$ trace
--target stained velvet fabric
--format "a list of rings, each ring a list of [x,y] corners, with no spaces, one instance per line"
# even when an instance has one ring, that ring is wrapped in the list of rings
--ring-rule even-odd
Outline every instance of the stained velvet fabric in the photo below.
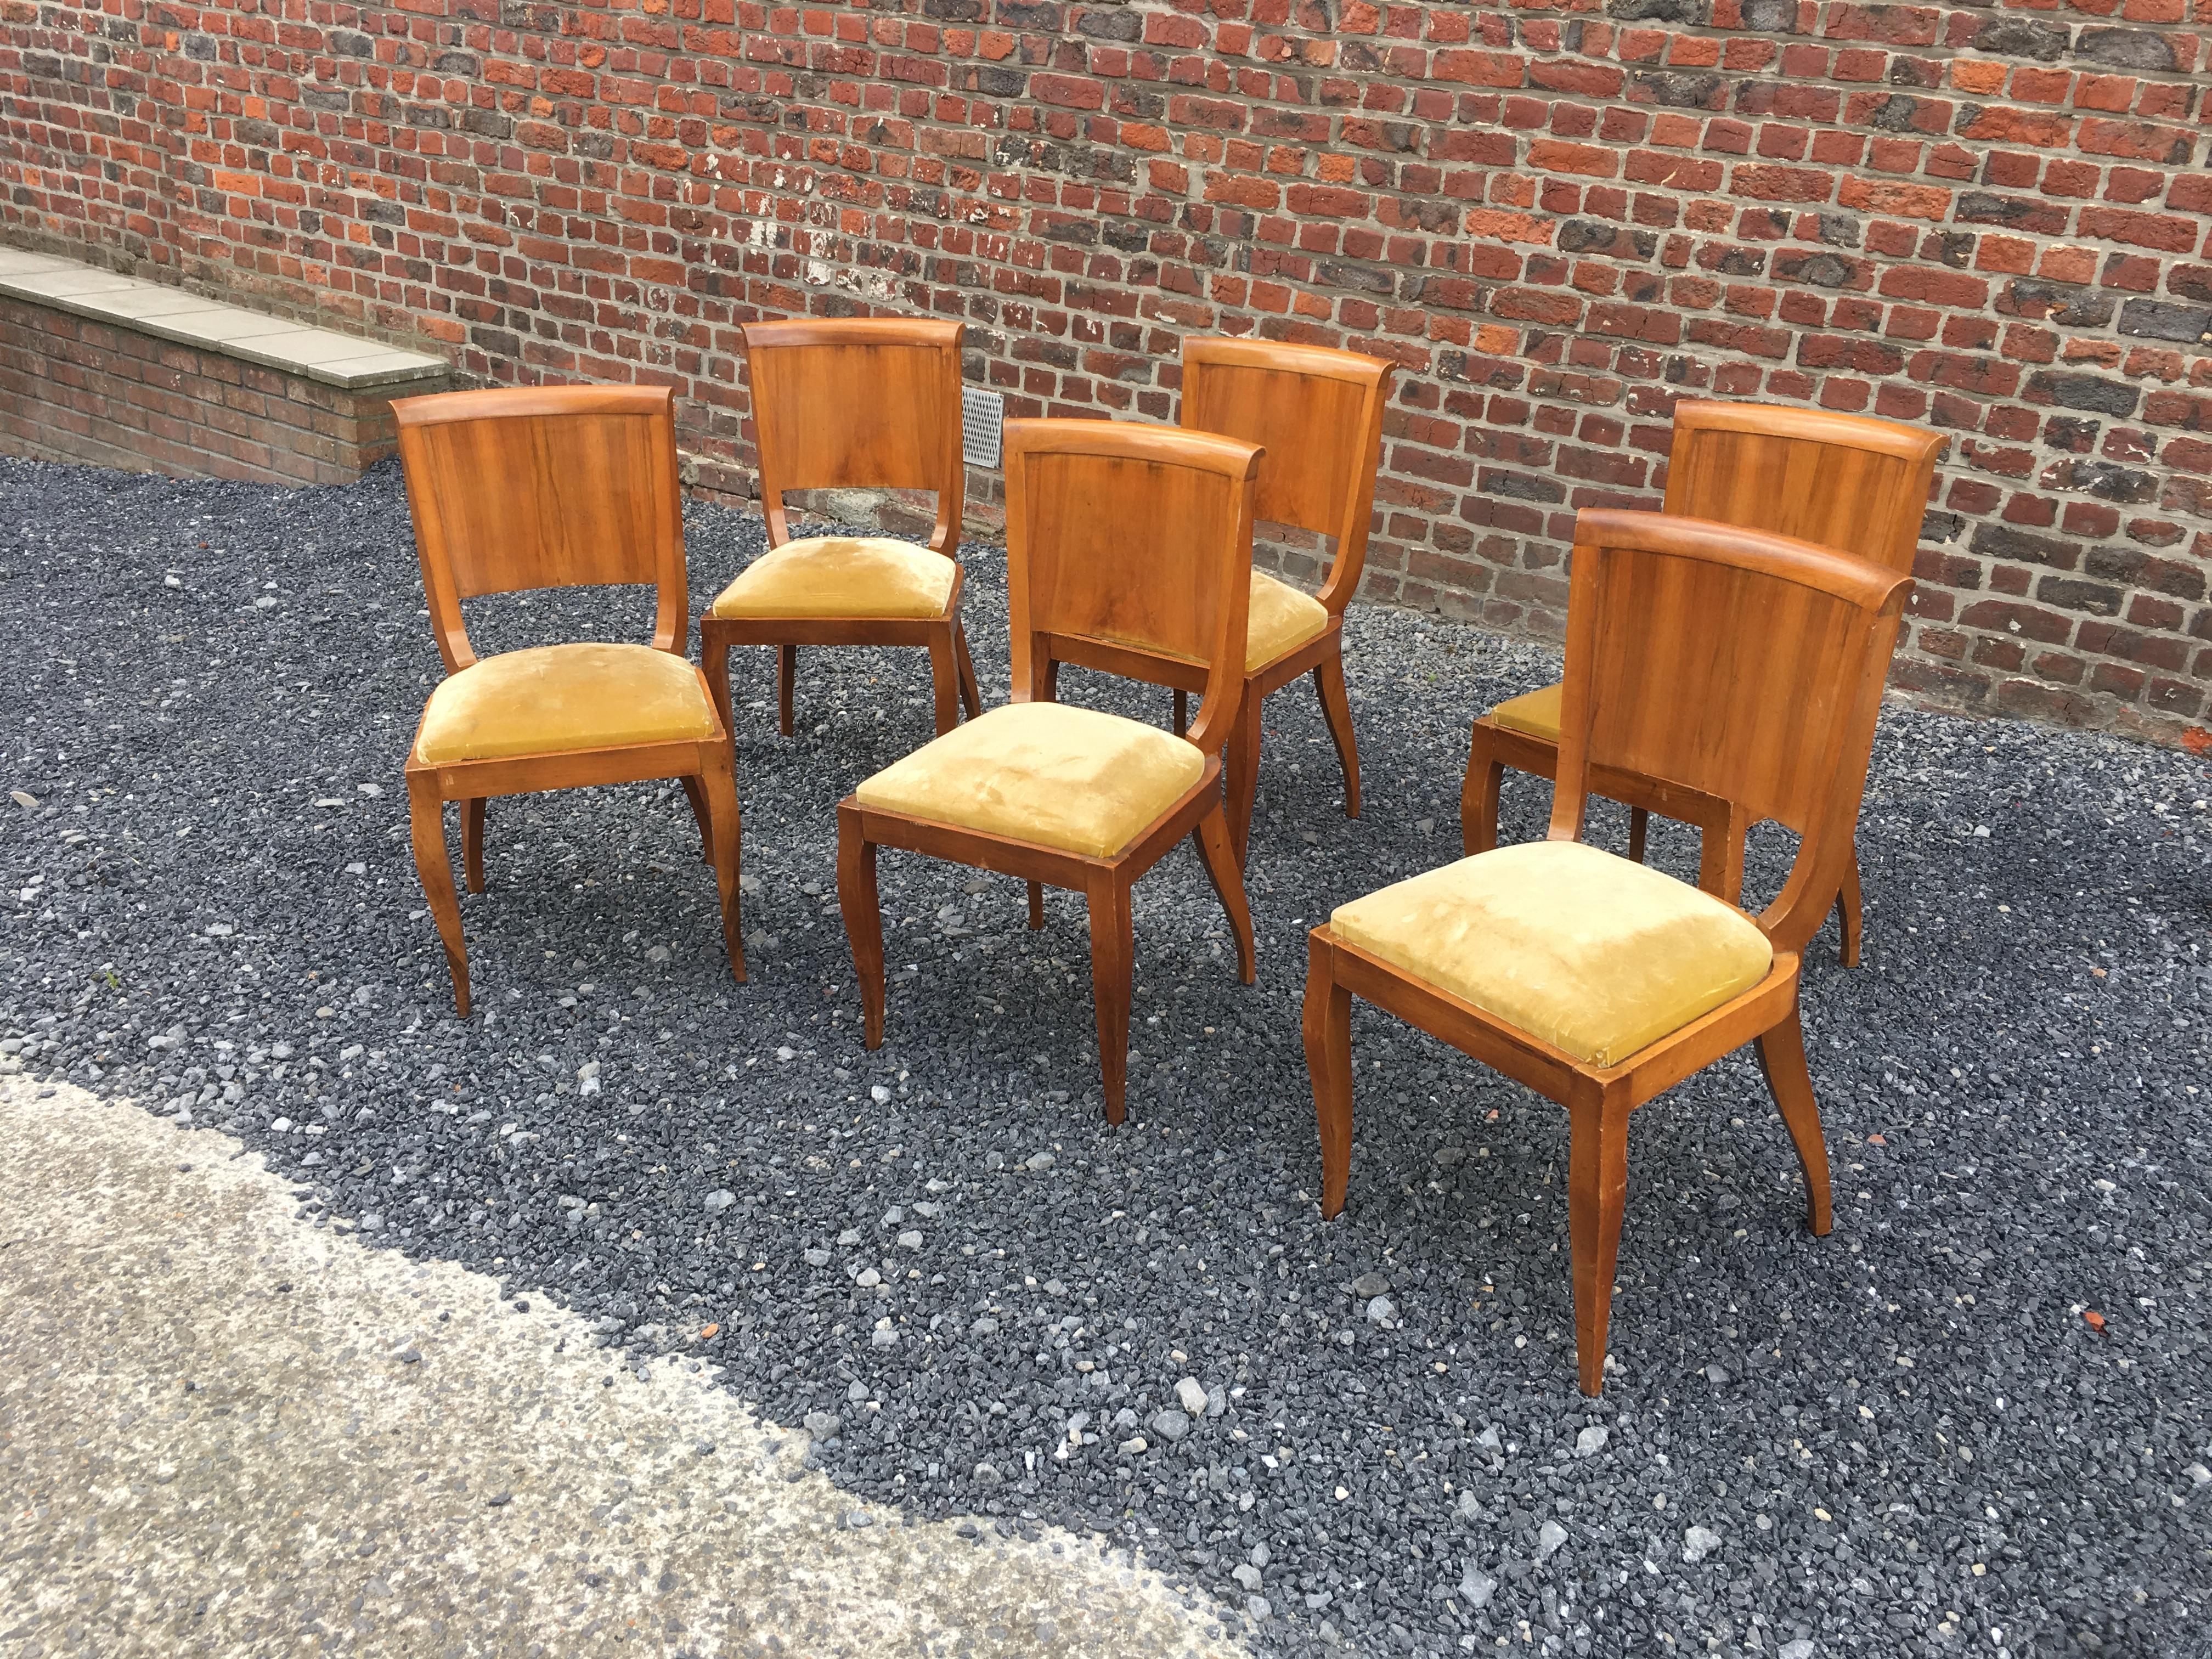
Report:
[[[865,781],[854,793],[861,805],[1100,857],[1115,854],[1155,822],[1200,775],[1204,762],[1197,747],[1156,727],[1108,714],[1046,702],[1000,706],[968,721]]]
[[[1547,841],[1493,849],[1395,884],[1337,908],[1330,921],[1336,936],[1592,1066],[1610,1067],[1756,984],[1771,966],[1767,937],[1741,912],[1688,884],[1623,858],[1580,843]]]
[[[1495,723],[1508,729],[1555,743],[1559,739],[1563,685],[1553,684],[1507,701],[1492,708],[1490,717]]]
[[[753,561],[714,600],[711,614],[721,619],[767,617],[933,618],[942,615],[951,592],[957,567],[951,559],[910,543],[887,538],[820,537],[789,542]]]
[[[418,759],[430,763],[480,760],[708,738],[716,730],[715,714],[696,668],[685,658],[635,643],[574,643],[531,648],[487,657],[447,678],[431,693],[415,747]]]
[[[1328,623],[1328,613],[1317,599],[1261,571],[1251,572],[1245,670],[1253,672],[1322,632]]]

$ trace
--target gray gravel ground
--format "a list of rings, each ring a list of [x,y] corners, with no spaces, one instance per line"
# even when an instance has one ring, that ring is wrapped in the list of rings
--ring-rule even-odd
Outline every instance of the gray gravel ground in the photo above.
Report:
[[[775,737],[766,653],[737,663],[752,984],[727,981],[708,875],[681,796],[642,787],[495,804],[486,896],[464,899],[482,1018],[457,1023],[410,861],[398,767],[435,668],[397,476],[297,494],[0,461],[0,787],[35,799],[0,817],[0,1031],[28,1039],[15,1063],[228,1130],[317,1188],[330,1224],[558,1293],[636,1356],[663,1349],[712,1359],[767,1418],[816,1427],[815,1457],[847,1491],[932,1517],[972,1511],[1102,1533],[1251,1610],[1262,1651],[1907,1654],[2200,1656],[2212,1600],[2206,1024],[2212,767],[2110,739],[1896,711],[1887,716],[1861,838],[1869,896],[1868,966],[1844,972],[1823,935],[1805,989],[1814,1067],[1838,1175],[1836,1233],[1808,1237],[1789,1143],[1751,1065],[1729,1061],[1638,1116],[1606,1399],[1575,1393],[1559,1110],[1368,1009],[1354,1017],[1361,1107],[1350,1209],[1326,1226],[1297,1022],[1304,927],[1341,900],[1453,857],[1468,714],[1553,672],[1548,655],[1411,614],[1358,609],[1347,631],[1368,815],[1345,821],[1323,726],[1303,691],[1273,699],[1249,884],[1260,933],[1261,983],[1238,987],[1223,923],[1194,859],[1178,852],[1140,887],[1130,1122],[1109,1130],[1099,1111],[1081,905],[1061,894],[1030,935],[1017,884],[887,854],[884,884],[894,978],[886,1047],[866,1054],[834,896],[834,801],[928,734],[927,675],[918,653],[808,653],[797,739]],[[646,633],[642,601],[580,594],[484,605],[480,643]],[[757,523],[699,507],[689,518],[696,606],[761,544]],[[975,550],[969,616],[988,701],[1006,695],[1002,557]],[[1065,694],[1165,718],[1165,696],[1070,673]],[[1509,786],[1508,836],[1539,834],[1541,786]],[[1688,832],[1654,830],[1656,857],[1689,870]],[[1778,879],[1783,849],[1759,842],[1753,882]]]

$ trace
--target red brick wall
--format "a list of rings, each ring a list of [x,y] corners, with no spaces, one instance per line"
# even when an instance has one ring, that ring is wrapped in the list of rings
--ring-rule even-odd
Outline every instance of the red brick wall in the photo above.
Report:
[[[1559,631],[1564,540],[1577,506],[1656,501],[1672,399],[1692,392],[1869,410],[1954,431],[1898,681],[1931,700],[2202,742],[2212,678],[2212,176],[2206,169],[2212,0],[2034,0],[2034,3],[1869,6],[1833,0],[1561,0],[1561,3],[1378,5],[1368,0],[896,1],[799,7],[703,0],[395,0],[388,5],[0,0],[0,227],[33,245],[92,244],[129,263],[445,346],[472,375],[665,379],[680,386],[704,485],[741,493],[748,476],[732,323],[762,313],[924,309],[970,322],[970,376],[1008,392],[1010,411],[1169,416],[1182,335],[1223,330],[1352,344],[1405,363],[1379,493],[1372,592],[1522,630]]]
[[[393,390],[351,392],[59,311],[0,296],[0,453],[182,475],[295,484],[350,483],[369,465],[396,453],[396,433],[389,409]],[[436,388],[416,382],[409,392]]]

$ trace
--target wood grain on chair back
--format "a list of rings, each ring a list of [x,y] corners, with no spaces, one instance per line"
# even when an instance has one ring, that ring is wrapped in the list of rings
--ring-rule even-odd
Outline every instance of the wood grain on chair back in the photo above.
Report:
[[[784,523],[783,491],[847,487],[925,489],[938,492],[938,531],[931,545],[948,551],[961,520],[964,475],[961,450],[961,323],[896,318],[801,320],[749,324],[740,329],[747,364],[763,502],[773,545],[789,539]]]
[[[1943,434],[1878,418],[1793,407],[1689,400],[1677,405],[1663,512],[1771,532],[1853,553],[1899,572],[1911,571],[1937,459],[1950,441]]]
[[[650,386],[549,386],[452,392],[395,401],[392,407],[433,627],[450,669],[471,661],[458,601],[485,594],[580,585],[650,583],[657,586],[656,646],[676,649],[688,626],[672,392]]]
[[[1184,430],[1218,434],[1258,445],[1264,450],[1254,510],[1256,519],[1336,538],[1338,545],[1322,601],[1339,614],[1357,587],[1368,536],[1388,387],[1397,365],[1349,351],[1239,339],[1186,338],[1182,348],[1182,400],[1178,420]]]
[[[1219,750],[1241,694],[1249,605],[1255,473],[1262,454],[1257,446],[1231,438],[1148,425],[1079,420],[1022,420],[1005,428],[1009,584],[1015,698],[1026,700],[1051,635],[1156,652],[1208,665],[1206,686],[1190,739],[1210,752]]]
[[[1782,893],[1760,921],[1782,949],[1802,949],[1832,902],[1847,862],[1881,696],[1911,578],[1830,548],[1732,526],[1648,513],[1588,510],[1578,514],[1572,566],[1559,781],[1551,834],[1579,836],[1589,764],[1678,781],[1789,825],[1802,836],[1797,861]]]

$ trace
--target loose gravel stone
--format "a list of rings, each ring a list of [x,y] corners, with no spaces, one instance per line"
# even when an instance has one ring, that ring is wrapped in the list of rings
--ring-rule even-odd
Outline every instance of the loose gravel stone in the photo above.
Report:
[[[841,1415],[820,1466],[872,1513],[1079,1522],[1219,1594],[1265,1537],[1272,1651],[1431,1655],[1555,1638],[1566,1652],[1733,1650],[1815,1640],[1823,1659],[1929,1647],[1944,1620],[1995,1653],[2182,1656],[2212,1613],[2192,1464],[2212,1461],[2203,1358],[2212,1350],[2212,1139],[2205,1121],[2212,762],[2098,736],[1887,709],[1858,836],[1868,902],[1867,964],[1844,971],[1826,930],[1806,955],[1806,1041],[1835,1176],[1835,1231],[1809,1237],[1790,1145],[1750,1054],[1731,1056],[1638,1114],[1604,1401],[1576,1392],[1559,1109],[1370,1008],[1354,1016],[1359,1097],[1350,1205],[1326,1224],[1298,1024],[1306,929],[1338,903],[1452,858],[1468,716],[1557,676],[1557,656],[1433,618],[1355,605],[1346,642],[1366,806],[1345,820],[1334,754],[1306,687],[1273,696],[1246,886],[1259,932],[1259,984],[1239,986],[1226,927],[1194,858],[1178,850],[1139,884],[1128,1122],[1103,1123],[1081,900],[1056,892],[1031,933],[1020,883],[892,852],[882,862],[890,1004],[884,1047],[866,1051],[835,892],[835,802],[931,733],[927,666],[917,651],[801,650],[798,737],[775,735],[772,653],[733,657],[749,931],[772,941],[732,984],[688,804],[656,784],[507,799],[489,808],[486,893],[463,896],[479,1013],[459,1022],[411,867],[400,765],[438,665],[394,470],[344,489],[289,491],[0,462],[0,660],[9,664],[0,785],[33,797],[0,815],[0,1036],[29,1043],[4,1060],[238,1135],[301,1182],[324,1226],[380,1216],[376,1243],[472,1267],[606,1321],[609,1350],[698,1358],[773,1421]],[[636,596],[579,589],[471,602],[477,648],[644,634]],[[963,605],[988,702],[1006,696],[1003,556],[970,549]],[[762,546],[757,522],[696,504],[686,511],[695,611]],[[1168,694],[1070,670],[1066,697],[1165,723]],[[1206,1425],[1172,1443],[1147,1426],[1188,1376],[1208,1384]],[[1778,886],[1789,837],[1763,825],[1747,858],[1753,902]],[[1504,838],[1541,836],[1547,786],[1506,782]],[[1729,1539],[1725,1573],[1680,1559],[1679,1511]],[[1652,862],[1693,875],[1695,833],[1654,822]],[[1469,1552],[1492,1565],[1496,1593],[1480,1610],[1447,1593]],[[1532,1539],[1554,1516],[1577,1541],[1535,1567]],[[1055,1458],[1076,1411],[1115,1428]],[[1591,838],[1622,846],[1626,815],[1599,805]],[[1570,1455],[1593,1418],[1610,1431],[1603,1455]]]

